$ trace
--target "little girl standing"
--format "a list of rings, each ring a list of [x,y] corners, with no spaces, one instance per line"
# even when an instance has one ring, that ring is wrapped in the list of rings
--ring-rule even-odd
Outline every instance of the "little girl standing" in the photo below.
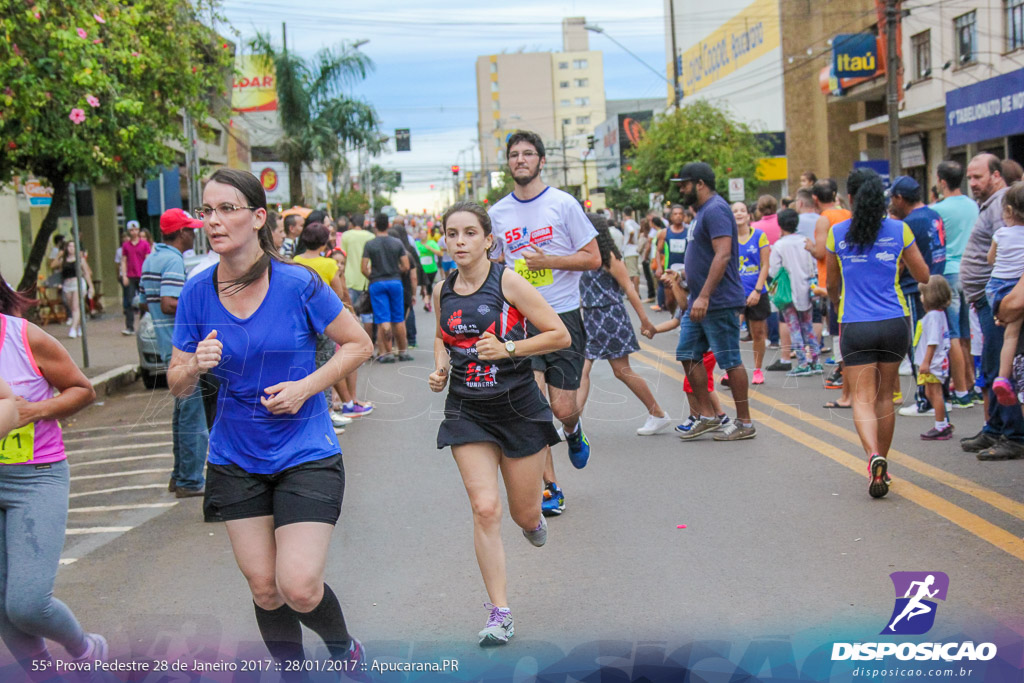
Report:
[[[995,230],[987,261],[994,266],[990,279],[986,287],[986,295],[993,314],[997,315],[1000,302],[1013,288],[1024,274],[1024,183],[1016,182],[1003,196],[1003,215],[1005,226]],[[999,373],[993,384],[993,389],[999,404],[1013,406],[1017,401],[1011,379],[1013,360],[1021,328],[1021,321],[1006,323],[999,365]]]
[[[920,286],[920,294],[926,314],[920,321],[920,335],[915,346],[915,363],[919,369],[917,383],[925,388],[925,396],[934,408],[936,426],[920,436],[924,440],[948,440],[952,438],[953,426],[948,422],[945,408],[948,394],[950,337],[945,310],[950,304],[952,293],[947,281],[940,275],[933,275],[926,284]]]

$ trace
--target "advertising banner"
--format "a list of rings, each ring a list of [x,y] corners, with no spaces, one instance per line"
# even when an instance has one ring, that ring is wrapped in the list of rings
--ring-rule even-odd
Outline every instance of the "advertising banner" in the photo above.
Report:
[[[832,50],[833,56],[833,70],[837,78],[873,77],[878,68],[879,59],[877,39],[872,33],[860,33],[856,34],[839,34],[833,40]]]
[[[253,55],[236,55],[236,72],[232,92],[232,109],[237,112],[272,111],[277,110],[277,98],[274,67],[270,62],[261,57]]]
[[[979,141],[1013,135],[1024,132],[1024,68],[1013,72],[992,78],[946,93],[946,118],[947,146],[953,147]]]
[[[252,171],[260,181],[266,193],[268,204],[286,204],[290,202],[290,189],[288,164],[283,162],[253,162]]]

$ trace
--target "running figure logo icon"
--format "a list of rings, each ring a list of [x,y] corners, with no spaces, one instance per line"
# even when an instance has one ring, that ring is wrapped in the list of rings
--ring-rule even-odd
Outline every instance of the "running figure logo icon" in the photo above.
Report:
[[[920,635],[929,631],[934,623],[937,607],[936,599],[945,601],[949,585],[949,578],[944,572],[895,572],[889,575],[894,585],[896,597],[895,605],[887,626],[880,634]]]

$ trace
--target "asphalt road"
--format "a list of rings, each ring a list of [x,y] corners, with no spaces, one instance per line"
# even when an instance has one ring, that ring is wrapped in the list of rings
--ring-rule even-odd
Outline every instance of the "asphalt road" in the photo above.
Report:
[[[819,405],[839,394],[823,390],[821,377],[788,379],[776,372],[752,395],[758,437],[740,443],[682,442],[672,433],[639,438],[645,411],[603,363],[596,365],[584,422],[594,455],[584,471],[570,467],[563,444],[555,448],[556,467],[568,500],[565,515],[549,520],[549,543],[539,550],[528,544],[506,514],[504,529],[510,596],[518,632],[509,647],[482,654],[474,638],[486,619],[486,597],[473,554],[471,516],[451,453],[434,448],[443,396],[427,390],[433,317],[421,311],[417,362],[362,368],[359,395],[376,403],[374,414],[357,422],[341,437],[348,480],[341,522],[335,532],[327,574],[344,607],[351,631],[366,642],[368,656],[406,661],[449,657],[480,665],[502,661],[526,676],[562,653],[600,651],[595,642],[625,642],[614,657],[699,641],[746,643],[768,640],[823,642],[842,637],[876,640],[894,606],[890,571],[943,571],[950,577],[950,591],[930,638],[999,638],[1019,644],[1024,628],[1020,575],[1024,554],[1024,461],[982,463],[960,450],[958,440],[926,443],[917,438],[931,420],[900,417],[891,461],[894,486],[883,501],[868,498],[865,461],[848,411],[825,412]],[[87,629],[106,633],[118,659],[228,659],[246,651],[264,657],[246,585],[234,563],[223,525],[202,523],[200,500],[177,500],[165,490],[170,467],[170,408],[166,390],[148,392],[139,385],[83,412],[66,429],[73,475],[69,533],[56,593],[72,607]],[[669,332],[644,345],[632,362],[673,417],[684,416],[680,366],[671,359],[677,335]],[[983,423],[980,407],[952,414],[957,437],[974,434]],[[320,646],[312,634],[306,634],[310,653]]]

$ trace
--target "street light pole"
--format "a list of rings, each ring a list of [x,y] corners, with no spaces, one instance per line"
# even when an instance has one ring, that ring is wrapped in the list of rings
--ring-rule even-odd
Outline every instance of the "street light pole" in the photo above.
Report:
[[[899,103],[898,78],[901,65],[898,54],[897,36],[900,19],[897,0],[886,0],[886,33],[887,49],[886,66],[889,151],[890,181],[901,174],[901,166],[899,154]]]
[[[673,87],[677,107],[682,98],[678,83],[678,70],[676,62],[675,55],[673,55],[674,70],[677,74],[676,79],[676,83],[672,83],[663,73],[654,68],[625,46],[611,36],[602,28],[598,26],[588,24],[584,26],[585,30],[602,34],[659,77]],[[673,19],[673,52],[675,49],[674,44],[675,40],[674,31],[674,18]]]
[[[674,77],[672,85],[673,89],[674,105],[677,110],[679,108],[682,98],[681,87],[679,83],[681,77],[679,66],[680,66],[676,42],[676,27],[674,9],[674,0],[669,0],[670,18],[670,29],[672,53],[672,68]]]
[[[568,188],[567,166],[566,137],[564,119],[561,124],[561,143],[562,159],[563,181],[563,187]]]

